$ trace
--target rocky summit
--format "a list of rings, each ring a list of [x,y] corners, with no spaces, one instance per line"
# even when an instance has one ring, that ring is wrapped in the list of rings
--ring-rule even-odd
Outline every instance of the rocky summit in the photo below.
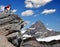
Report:
[[[23,19],[20,18],[17,14],[13,14],[13,13],[11,14],[11,13],[9,14],[9,13],[3,13],[4,12],[0,13],[0,47],[16,47],[21,44],[20,43],[18,43],[18,39],[20,39],[20,36],[21,34],[20,31],[24,27],[24,22]],[[14,46],[14,44],[16,45]],[[18,37],[19,36],[19,37]],[[12,38],[12,39],[11,38]],[[16,44],[15,43],[16,43]],[[18,43],[18,44],[17,43]]]
[[[7,31],[11,31],[12,33],[12,30],[20,30],[21,25],[19,24],[23,23],[23,21],[18,15],[14,14],[2,13],[0,13],[0,34],[5,35],[6,35],[10,32]]]
[[[28,28],[26,32],[22,34],[21,32],[20,32],[23,27],[24,27],[24,23],[23,19],[22,19],[16,14],[0,13],[0,47],[60,47],[60,32],[59,32],[52,30],[48,30],[45,26],[41,21],[38,21],[29,28]],[[29,35],[30,35],[30,36],[29,37]],[[23,36],[24,36],[24,37],[23,38]]]

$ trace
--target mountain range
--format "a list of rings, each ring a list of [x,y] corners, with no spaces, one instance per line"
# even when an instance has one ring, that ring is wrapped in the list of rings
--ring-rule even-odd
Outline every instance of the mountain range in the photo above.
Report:
[[[60,33],[60,32],[53,30],[48,30],[43,23],[39,20],[40,21],[38,21],[34,24],[28,29],[27,30],[25,33],[32,36],[39,38],[43,38],[51,36],[59,35]]]

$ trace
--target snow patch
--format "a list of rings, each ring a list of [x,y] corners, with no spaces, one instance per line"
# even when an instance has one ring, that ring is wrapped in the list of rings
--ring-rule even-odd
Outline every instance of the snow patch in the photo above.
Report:
[[[34,30],[36,28],[29,28],[30,30]]]
[[[22,29],[21,34],[23,34],[27,31],[25,30],[23,30]]]
[[[24,34],[23,36],[24,38],[33,37],[31,35]]]
[[[47,28],[47,30],[52,31],[54,29]]]
[[[44,38],[36,38],[37,41],[42,41],[49,42],[53,40],[59,40],[60,39],[60,35],[55,35],[57,36],[52,36]]]

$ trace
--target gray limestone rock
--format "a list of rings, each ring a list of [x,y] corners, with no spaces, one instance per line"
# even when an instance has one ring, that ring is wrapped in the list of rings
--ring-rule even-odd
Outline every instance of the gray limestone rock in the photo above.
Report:
[[[7,35],[10,31],[15,30],[20,30],[21,24],[24,22],[23,19],[22,19],[16,14],[12,14],[4,13],[0,13],[0,34],[3,35]]]

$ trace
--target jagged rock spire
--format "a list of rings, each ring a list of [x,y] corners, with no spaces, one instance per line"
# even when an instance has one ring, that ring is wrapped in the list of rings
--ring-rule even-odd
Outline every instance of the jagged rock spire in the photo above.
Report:
[[[37,28],[40,32],[40,29],[44,28],[45,29],[47,28],[45,26],[40,20],[38,21],[29,28],[36,28],[37,31]]]

